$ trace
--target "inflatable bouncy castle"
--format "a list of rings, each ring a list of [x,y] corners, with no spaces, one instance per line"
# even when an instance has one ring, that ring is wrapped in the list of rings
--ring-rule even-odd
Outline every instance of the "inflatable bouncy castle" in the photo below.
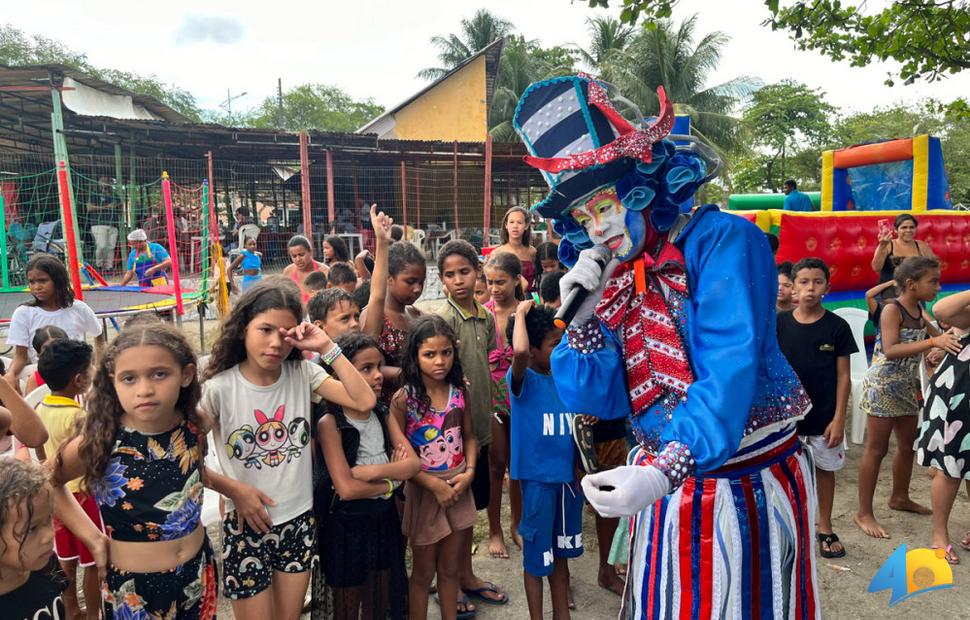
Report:
[[[970,287],[970,213],[952,210],[939,139],[924,135],[915,137],[855,146],[823,153],[822,188],[819,199],[820,210],[812,213],[789,212],[769,207],[771,200],[750,195],[731,196],[729,205],[749,209],[731,211],[755,223],[763,230],[779,236],[777,262],[798,260],[808,256],[815,256],[825,261],[831,269],[831,291],[826,298],[826,307],[854,306],[864,308],[864,291],[878,283],[878,275],[869,267],[876,247],[880,220],[888,220],[890,225],[900,212],[911,212],[919,220],[917,238],[930,246],[941,262],[944,293]],[[784,200],[781,194],[767,195]]]

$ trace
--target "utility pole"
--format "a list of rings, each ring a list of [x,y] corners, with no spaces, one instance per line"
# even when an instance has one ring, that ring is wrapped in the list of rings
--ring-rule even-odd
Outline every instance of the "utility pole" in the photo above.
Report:
[[[243,92],[234,96],[231,93],[230,89],[227,89],[227,96],[226,100],[221,103],[220,107],[226,111],[227,115],[227,125],[232,126],[231,102],[249,93]]]
[[[283,105],[282,82],[281,78],[278,78],[277,96],[278,110],[278,128],[283,131],[284,125],[284,112]]]

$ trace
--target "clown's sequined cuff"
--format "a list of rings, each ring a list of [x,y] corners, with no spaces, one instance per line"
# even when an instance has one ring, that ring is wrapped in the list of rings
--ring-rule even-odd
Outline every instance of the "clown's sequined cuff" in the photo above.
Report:
[[[569,347],[583,354],[589,354],[604,348],[605,344],[604,337],[600,328],[599,322],[596,318],[592,318],[577,327],[570,327],[566,330],[566,334]]]
[[[694,474],[696,463],[688,447],[680,442],[668,442],[655,460],[654,465],[666,475],[671,483],[671,493],[681,486],[686,479]]]

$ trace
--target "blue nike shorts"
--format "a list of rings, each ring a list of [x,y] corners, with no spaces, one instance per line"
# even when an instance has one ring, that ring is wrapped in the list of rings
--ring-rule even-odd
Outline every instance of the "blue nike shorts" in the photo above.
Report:
[[[521,480],[523,514],[518,529],[523,541],[523,567],[530,574],[539,578],[552,574],[554,558],[574,558],[582,555],[582,519],[584,499],[578,483],[550,483]]]

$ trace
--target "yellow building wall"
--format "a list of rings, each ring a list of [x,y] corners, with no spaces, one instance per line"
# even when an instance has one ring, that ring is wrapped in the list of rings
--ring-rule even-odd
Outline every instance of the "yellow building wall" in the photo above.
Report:
[[[395,123],[393,137],[400,139],[483,142],[486,138],[487,124],[485,57],[481,56],[409,104],[394,115]]]

